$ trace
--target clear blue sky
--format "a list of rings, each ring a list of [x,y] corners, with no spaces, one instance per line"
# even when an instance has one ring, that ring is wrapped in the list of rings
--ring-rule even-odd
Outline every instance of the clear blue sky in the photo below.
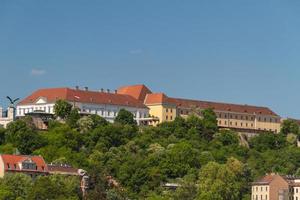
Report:
[[[300,118],[300,1],[296,0],[215,0],[186,0],[107,0],[53,0],[49,1],[31,0],[0,0],[0,104],[6,104],[5,96],[24,97],[35,89],[45,87],[76,86],[88,86],[92,89],[107,88],[114,89],[122,85],[144,83],[154,91],[163,92],[170,96],[177,97],[268,106],[283,117],[287,116]]]

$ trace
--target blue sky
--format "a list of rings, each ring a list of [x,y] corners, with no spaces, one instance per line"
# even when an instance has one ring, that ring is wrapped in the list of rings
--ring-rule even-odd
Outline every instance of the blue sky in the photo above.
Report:
[[[53,0],[49,1],[29,0],[0,0],[0,104],[6,105],[5,96],[24,97],[35,89],[44,87],[79,86],[88,86],[92,89],[107,88],[114,89],[122,85],[144,83],[154,91],[165,92],[168,96],[267,106],[282,116],[300,118],[300,96],[299,92],[300,82],[300,1],[294,0],[215,0],[190,0],[186,1],[176,0],[111,0],[107,1],[97,0]]]

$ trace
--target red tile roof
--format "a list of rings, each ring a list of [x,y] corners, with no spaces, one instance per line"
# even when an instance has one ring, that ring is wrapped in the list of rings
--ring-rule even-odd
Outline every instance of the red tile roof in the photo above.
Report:
[[[49,173],[58,174],[66,174],[75,175],[79,175],[78,170],[77,168],[74,168],[70,166],[67,165],[51,164],[46,165],[48,166]]]
[[[130,107],[134,107],[147,108],[143,103],[136,99],[131,96],[127,95],[111,93],[92,91],[81,90],[66,88],[49,88],[47,89],[40,89],[34,92],[29,96],[22,100],[18,105],[26,105],[35,104],[37,100],[41,98],[45,98],[48,103],[53,103],[60,99],[66,100],[70,102],[74,102],[74,101],[83,103],[98,104],[106,104],[126,106]]]
[[[22,171],[33,171],[44,172],[48,172],[47,164],[45,163],[44,159],[40,156],[36,156],[18,155],[12,155],[2,154],[0,156],[2,159],[4,163],[4,169],[7,170],[21,170],[18,164],[27,159],[31,159],[36,165],[37,166],[37,170],[34,170],[22,169]],[[8,169],[8,165],[10,166]]]
[[[279,178],[284,179],[282,180],[289,181],[286,178],[277,174],[268,174],[262,177],[258,180],[252,183],[252,185],[269,185],[274,179]]]
[[[164,103],[169,103],[169,99],[168,101],[169,98],[163,93],[154,93],[152,94],[148,94],[145,99],[144,104],[145,102],[145,105],[157,104]]]
[[[121,87],[117,89],[118,94],[124,94],[129,95],[143,102],[147,94],[151,94],[152,93],[149,88],[148,89],[145,85],[141,84],[142,85],[134,85]]]
[[[231,104],[227,103],[223,103],[204,101],[185,99],[167,97],[165,94],[161,93],[152,93],[154,94],[149,94],[146,96],[145,103],[147,105],[162,103],[165,103],[172,104],[178,107],[183,108],[188,108],[197,107],[203,109],[211,108],[217,111],[235,112],[240,113],[257,114],[266,115],[279,116],[274,112],[266,107],[262,107],[247,105]]]

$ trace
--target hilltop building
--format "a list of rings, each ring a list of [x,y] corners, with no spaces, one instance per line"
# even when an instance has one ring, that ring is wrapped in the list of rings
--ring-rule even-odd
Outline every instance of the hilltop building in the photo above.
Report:
[[[144,123],[143,121],[147,120],[149,113],[149,109],[142,102],[135,98],[129,95],[123,94],[119,94],[115,91],[116,92],[105,91],[102,89],[99,91],[90,91],[87,87],[82,90],[76,87],[76,89],[66,88],[58,88],[40,89],[34,92],[23,100],[21,100],[16,109],[16,117],[22,117],[30,113],[39,112],[41,115],[41,112],[50,114],[54,114],[54,106],[56,101],[60,99],[65,100],[72,104],[73,106],[78,108],[81,114],[97,114],[101,116],[107,120],[113,122],[118,113],[119,110],[123,108],[133,113],[134,117],[138,124]]]
[[[150,116],[154,116],[158,118],[159,122],[154,122],[153,125],[167,121],[173,121],[178,116],[186,117],[190,114],[196,111],[200,111],[211,107],[217,115],[218,123],[219,128],[227,128],[236,130],[240,132],[253,133],[257,133],[265,131],[270,131],[276,133],[280,132],[281,120],[280,116],[267,107],[263,107],[255,106],[213,102],[169,97],[163,93],[152,93],[145,85],[135,85],[133,86],[128,86],[119,88],[118,93],[130,95],[138,100],[143,101],[146,106],[150,109],[149,112]]]
[[[268,131],[276,133],[280,132],[281,120],[280,116],[270,109],[266,107],[213,102],[169,97],[164,93],[154,93],[144,85],[133,85],[121,87],[113,92],[108,91],[110,90],[90,91],[86,86],[84,89],[74,88],[76,89],[66,88],[57,88],[41,89],[34,92],[19,103],[16,109],[16,117],[21,117],[27,115],[35,116],[39,118],[35,121],[40,125],[41,129],[46,128],[43,124],[47,121],[47,117],[40,119],[43,114],[53,114],[53,108],[56,101],[60,99],[66,100],[75,107],[79,108],[81,114],[97,114],[112,122],[117,115],[119,110],[123,108],[133,113],[138,124],[156,125],[163,122],[172,121],[178,116],[186,118],[189,115],[196,112],[200,114],[203,109],[212,108],[217,115],[218,127],[226,129],[233,129],[239,132],[244,132],[250,135],[262,132]]]

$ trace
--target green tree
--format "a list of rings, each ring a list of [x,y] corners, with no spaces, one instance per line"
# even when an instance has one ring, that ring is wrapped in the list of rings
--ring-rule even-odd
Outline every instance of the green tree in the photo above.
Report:
[[[253,148],[258,151],[264,151],[268,149],[279,149],[286,146],[287,142],[286,141],[286,137],[282,134],[264,133],[262,134],[260,134],[251,138],[249,142],[250,147]]]
[[[93,126],[92,128],[94,129],[98,127],[105,126],[109,124],[109,122],[102,117],[98,115],[94,114],[93,114],[89,116],[92,120],[93,122]]]
[[[70,114],[72,110],[72,105],[68,102],[64,100],[60,100],[56,101],[56,102],[54,106],[54,112],[56,116],[61,118],[62,119],[66,119]]]
[[[236,200],[240,199],[240,188],[237,182],[237,176],[227,165],[223,164],[219,164],[215,162],[210,162],[200,170],[199,177],[198,192],[197,199],[202,200],[212,200],[210,199],[219,200]]]
[[[130,112],[124,109],[120,109],[116,118],[115,119],[115,123],[119,123],[125,125],[136,125],[136,121],[134,119],[134,115]]]
[[[295,120],[289,119],[287,119],[283,121],[281,127],[281,133],[285,135],[292,133],[298,135],[299,135],[299,125]]]
[[[6,200],[22,199],[26,199],[28,195],[30,189],[32,185],[32,181],[30,177],[27,175],[18,173],[16,174],[8,174],[4,176],[3,181],[2,179],[0,184],[2,189],[2,186],[4,186],[3,190],[1,190],[3,194],[6,198],[3,198],[1,195],[0,200],[1,198],[1,197]]]
[[[77,125],[77,123],[80,118],[80,116],[79,109],[77,108],[73,108],[70,113],[67,117],[66,122],[71,128],[77,128],[78,123]]]
[[[4,143],[5,143],[5,134],[6,130],[4,128],[0,127],[0,145]]]
[[[21,154],[25,154],[28,155],[32,153],[35,150],[45,145],[45,140],[43,140],[42,136],[35,130],[33,126],[29,125],[27,120],[26,122],[26,118],[24,119],[17,120],[8,124],[6,132],[6,138],[7,142],[11,143],[19,150]]]
[[[213,109],[209,108],[202,111],[203,120],[202,118],[203,124],[203,133],[204,137],[210,140],[211,139],[212,139],[214,134],[218,131],[217,118],[217,117]]]
[[[28,199],[35,200],[47,199],[52,200],[61,200],[65,199],[74,200],[78,200],[80,199],[79,192],[79,180],[74,180],[78,177],[73,177],[53,176],[41,176],[36,179],[29,193],[28,198]]]
[[[93,128],[93,121],[89,116],[85,116],[81,118],[80,118],[77,123],[80,131],[81,133],[85,133]]]

